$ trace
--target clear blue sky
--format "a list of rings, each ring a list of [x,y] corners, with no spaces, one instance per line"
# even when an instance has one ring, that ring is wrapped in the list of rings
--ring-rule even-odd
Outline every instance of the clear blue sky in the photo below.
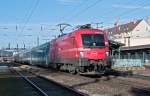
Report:
[[[120,17],[120,22],[127,22],[130,20],[136,19],[145,18],[145,17],[150,18],[150,12],[149,14],[150,6],[150,1],[148,0],[1,0],[0,5],[0,47],[7,47],[9,42],[10,44],[11,42],[11,47],[15,47],[18,43],[20,48],[21,47],[22,47],[24,42],[25,43],[27,47],[35,46],[37,42],[36,43],[36,38],[39,37],[40,39],[40,43],[46,42],[46,40],[50,39],[53,35],[57,35],[59,34],[58,30],[49,30],[56,28],[56,24],[64,22],[67,23],[74,25],[88,23],[95,22],[95,23],[99,22],[103,22],[103,26],[106,27],[109,25],[113,25],[114,22],[116,17]],[[41,32],[40,28],[41,24],[43,26],[43,30]],[[66,30],[66,32],[71,32],[68,30]],[[15,29],[17,24],[17,30]]]

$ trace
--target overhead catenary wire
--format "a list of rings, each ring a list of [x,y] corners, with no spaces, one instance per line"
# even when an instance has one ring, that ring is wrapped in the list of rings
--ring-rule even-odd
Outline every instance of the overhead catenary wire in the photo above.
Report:
[[[31,10],[28,16],[27,17],[26,21],[25,22],[21,31],[22,32],[23,32],[28,23],[34,12],[38,5],[40,0],[36,0],[35,4]]]
[[[145,5],[145,2],[143,2],[143,3],[138,5],[139,7],[129,10],[118,15],[120,17],[122,17],[130,14],[131,13],[135,12],[136,11],[140,11],[137,9],[140,9],[146,6],[149,6],[150,5],[150,1],[148,4],[147,1]]]
[[[68,16],[68,13],[71,13],[79,10],[76,10],[80,8],[85,5],[87,4],[85,3],[89,3],[87,2],[91,0],[83,0],[81,3],[76,6],[71,10],[69,12],[68,11],[66,15],[65,13],[60,19],[68,19],[66,17]]]
[[[87,11],[91,8],[93,7],[102,1],[104,0],[96,0],[96,1],[88,6],[82,10],[78,12],[74,15],[72,15],[69,19],[68,17],[68,21],[69,21],[74,18],[76,17],[76,18],[82,14]]]
[[[30,3],[32,4],[25,9],[25,13],[21,21],[20,20],[21,24],[18,24],[18,26],[22,26],[22,23],[25,22],[26,18],[29,16],[30,12],[30,9],[31,11],[33,7],[35,3],[34,4],[35,1],[32,2],[34,3]]]
[[[104,0],[96,0],[94,3],[92,3],[84,8],[83,10],[79,11],[76,13],[72,15],[71,16],[69,15],[70,17],[68,17],[68,19],[66,20],[68,22],[71,20],[75,17],[77,18],[79,16],[88,10],[96,5],[100,2]],[[85,3],[87,3],[87,1],[89,1],[89,0],[86,1]],[[75,8],[75,11],[77,8]],[[81,2],[84,3],[84,2]],[[83,5],[83,4],[82,4]],[[85,5],[85,4],[84,5]],[[63,18],[64,18],[64,17]],[[74,28],[73,28],[74,29]]]
[[[24,23],[23,23],[21,31],[20,29],[20,34],[22,34],[24,32],[25,28],[27,25],[34,12],[39,4],[39,1],[41,0],[36,0],[34,4],[33,3],[33,7],[32,5],[30,9],[29,7],[29,11],[26,13],[24,18],[22,19],[25,19]],[[23,44],[25,44],[25,41],[23,39]],[[20,36],[19,35],[19,37],[20,37]]]
[[[138,3],[140,4],[136,4],[136,6],[140,6],[138,8],[129,10],[124,12],[120,12],[122,13],[114,17],[122,17],[129,14],[130,13],[132,13],[134,11],[139,11],[136,9],[139,9],[145,6],[147,6],[150,5],[146,3],[146,5],[145,5],[145,1],[143,2]],[[105,13],[106,16],[108,12],[108,16],[107,17],[105,16],[98,16],[101,17],[101,19],[108,18],[115,18],[111,16],[112,17],[109,17],[110,13],[112,10],[110,10]],[[109,23],[109,22],[107,24],[115,24],[111,22]],[[133,3],[131,2],[127,2],[127,4]],[[97,18],[95,15],[93,18]],[[142,0],[137,0],[137,2],[140,1]],[[116,12],[118,12],[117,10]],[[143,4],[144,4],[144,5],[143,6]],[[104,22],[104,21],[103,20],[103,22]]]
[[[105,10],[105,13],[99,16],[97,16],[97,15],[92,17],[92,18],[96,18],[99,17],[103,19],[104,18],[111,18],[109,17],[111,12],[112,12],[112,8],[114,7],[110,8],[109,9],[109,10],[102,9]],[[132,3],[134,1],[129,1],[131,2],[127,1],[125,4],[125,5],[128,4]],[[142,0],[136,0],[137,2]],[[117,10],[116,12],[118,12]],[[140,4],[141,4],[141,3],[140,2]],[[107,8],[107,7],[106,6],[106,8]],[[104,15],[105,15],[105,16],[104,17]],[[103,22],[104,22],[104,21],[103,20]]]

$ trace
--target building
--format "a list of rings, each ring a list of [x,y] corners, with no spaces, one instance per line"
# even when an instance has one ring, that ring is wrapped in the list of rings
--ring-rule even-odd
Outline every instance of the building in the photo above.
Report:
[[[126,23],[127,24],[115,25],[114,27],[106,29],[105,31],[109,34],[110,38],[111,39],[121,43],[124,43],[126,47],[133,46],[145,45],[150,44],[150,27],[149,23],[145,20],[143,19],[139,19],[141,20],[136,20]]]
[[[13,52],[11,52],[4,50],[0,50],[0,62],[7,61],[13,61]]]
[[[12,49],[8,48],[4,48],[0,50],[0,62],[9,61],[14,61],[14,56],[20,52],[21,52],[25,50],[24,48],[10,48]]]

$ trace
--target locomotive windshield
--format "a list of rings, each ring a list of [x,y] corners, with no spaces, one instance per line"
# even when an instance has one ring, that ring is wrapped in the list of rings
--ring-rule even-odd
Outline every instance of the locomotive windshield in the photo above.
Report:
[[[104,48],[105,46],[104,39],[104,35],[102,34],[83,34],[81,35],[82,37],[82,43],[84,48]]]

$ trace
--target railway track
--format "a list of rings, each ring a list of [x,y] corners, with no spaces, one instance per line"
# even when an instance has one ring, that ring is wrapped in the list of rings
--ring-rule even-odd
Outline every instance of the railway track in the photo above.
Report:
[[[65,96],[87,96],[87,95],[76,91],[76,90],[69,88],[65,87],[67,86],[61,86],[63,85],[56,84],[56,82],[51,81],[40,76],[34,76],[34,78],[30,76],[28,78],[27,76],[31,74],[32,75],[34,74],[24,72],[20,72],[15,70],[19,75],[33,87],[38,91],[38,94],[39,92],[41,96],[62,96],[62,94]]]
[[[127,80],[126,76],[127,77],[130,77],[131,79],[135,79],[132,74],[123,73],[121,74],[115,74],[118,76],[114,77],[111,77],[111,75],[110,75],[110,79],[108,75],[108,77],[109,79],[107,80],[107,76],[101,76],[103,77],[98,76],[94,77],[93,76],[91,77],[87,77],[79,75],[72,75],[68,73],[62,72],[56,72],[54,71],[56,70],[52,71],[52,75],[54,73],[56,76],[56,74],[63,75],[65,79],[61,79],[63,80],[67,80],[66,76],[67,77],[72,78],[81,79],[81,82],[80,80],[75,84],[75,82],[77,81],[72,81],[74,84],[71,84],[72,89],[73,88],[82,89],[88,90],[92,94],[92,92],[95,92],[98,94],[104,94],[102,93],[107,94],[107,93],[110,94],[116,94],[114,95],[110,95],[113,96],[127,96],[131,93],[135,94],[137,95],[130,95],[133,96],[150,96],[150,86],[145,84],[145,82],[144,84],[142,80],[141,83],[135,81],[133,82]],[[138,79],[143,78],[143,79],[148,81],[148,78],[150,77],[144,77],[144,78],[139,76],[139,78],[137,75],[136,79]],[[48,71],[44,71],[44,73],[50,73],[50,71],[46,70]],[[126,78],[126,79],[120,79],[117,77],[121,77]],[[91,92],[91,88],[93,91]],[[53,77],[55,78],[55,76]],[[132,92],[129,92],[130,91]],[[139,95],[140,94],[142,95]]]
[[[8,72],[0,72],[0,83],[1,87],[0,90],[1,96],[62,96],[63,93],[63,96],[86,96],[88,95],[79,92],[71,88],[69,88],[65,86],[60,85],[55,82],[49,80],[31,73],[23,71],[20,71],[16,69],[9,66],[8,67],[4,67],[6,68]]]
[[[33,78],[34,77],[28,77],[26,76],[30,73],[24,73],[24,72],[22,73],[18,71],[17,72],[20,76],[24,78],[24,80],[25,80],[32,86],[43,96],[62,96],[63,93],[64,95],[65,96],[87,96],[87,95],[76,91],[76,90],[69,88],[65,87],[67,86],[63,86],[61,85],[55,83],[57,82],[49,81],[49,80],[44,78],[40,76],[37,76]]]
[[[39,95],[46,96],[50,96],[39,87],[35,84],[29,79],[28,80],[27,76],[24,76],[21,72],[17,71],[16,72],[26,81],[35,89],[41,94]]]
[[[35,89],[22,79],[19,75],[14,72],[13,72],[8,68],[5,67],[5,69],[2,69],[7,71],[1,71],[0,74],[0,86],[1,84],[0,91],[0,95],[3,96],[40,96]]]

